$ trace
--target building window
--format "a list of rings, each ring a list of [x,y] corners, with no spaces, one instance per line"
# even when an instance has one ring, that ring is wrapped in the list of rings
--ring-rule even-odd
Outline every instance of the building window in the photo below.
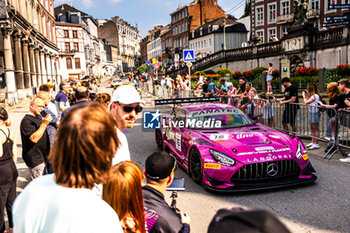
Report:
[[[207,47],[206,42],[206,40],[204,40],[204,48],[206,48]]]
[[[259,25],[263,25],[264,23],[264,10],[263,6],[259,7],[256,7],[256,23],[257,27]]]
[[[75,67],[76,69],[80,69],[81,68],[80,63],[80,58],[75,58]]]
[[[64,30],[64,38],[69,38],[69,31],[68,30]]]
[[[79,44],[80,43],[76,42],[74,44],[74,52],[79,52]]]
[[[257,36],[260,37],[262,43],[264,43],[264,33],[263,29],[261,30],[257,30],[256,33]]]
[[[276,21],[276,4],[274,3],[269,5],[268,6],[268,22],[271,23],[275,23]]]
[[[281,27],[281,38],[286,35],[288,34],[288,28],[286,27]]]
[[[289,1],[285,1],[281,3],[281,15],[287,15],[291,12],[290,11]]]
[[[309,5],[310,9],[320,9],[320,7],[319,0],[310,0],[310,1]]]
[[[268,34],[269,42],[272,42],[272,37],[276,37],[276,28],[272,28],[268,29]]]
[[[330,9],[330,7],[329,9],[330,5],[336,4],[336,1],[334,0],[326,0],[325,3],[326,4],[325,8],[327,12],[332,11],[336,11],[334,9]]]
[[[73,33],[73,38],[78,38],[78,34],[76,30],[74,30]]]
[[[70,51],[70,43],[69,42],[65,42],[65,52],[69,53]]]
[[[66,58],[66,63],[67,69],[72,69],[72,59],[70,58]]]
[[[212,45],[212,41],[213,40],[209,39],[209,44],[208,42],[210,48]]]

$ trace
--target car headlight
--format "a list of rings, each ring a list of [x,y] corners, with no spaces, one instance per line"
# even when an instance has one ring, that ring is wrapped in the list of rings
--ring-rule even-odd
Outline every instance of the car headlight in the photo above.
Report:
[[[300,159],[302,155],[302,151],[300,143],[298,141],[298,144],[296,154],[297,159]]]
[[[210,149],[210,153],[213,159],[218,163],[223,164],[221,165],[231,166],[231,167],[235,165],[235,160],[232,158],[218,151]]]

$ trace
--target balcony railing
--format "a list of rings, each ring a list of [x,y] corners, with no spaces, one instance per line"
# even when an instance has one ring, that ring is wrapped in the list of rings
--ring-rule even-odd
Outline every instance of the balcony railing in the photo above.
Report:
[[[327,44],[332,44],[341,42],[344,38],[345,39],[348,32],[347,32],[346,28],[342,27],[340,27],[338,28],[330,29],[326,31],[322,31],[317,33],[314,37],[314,44],[320,46]]]
[[[282,15],[277,17],[277,24],[281,24],[290,23],[293,21],[294,14],[292,13],[290,14]]]
[[[319,9],[310,9],[307,14],[307,17],[308,19],[319,18],[320,14],[320,13]]]
[[[294,13],[289,13],[291,14],[282,15],[278,16],[277,19],[277,24],[284,24],[293,22]],[[320,13],[319,9],[310,9],[307,14],[307,17],[308,19],[319,18],[320,14]]]
[[[60,53],[69,54],[75,53],[79,52],[79,50],[71,49],[63,49],[59,51]]]

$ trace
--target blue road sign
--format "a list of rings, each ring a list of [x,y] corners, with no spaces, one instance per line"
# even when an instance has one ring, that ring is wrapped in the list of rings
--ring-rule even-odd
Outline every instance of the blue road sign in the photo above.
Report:
[[[193,61],[194,59],[194,50],[183,50],[183,60],[186,61]]]

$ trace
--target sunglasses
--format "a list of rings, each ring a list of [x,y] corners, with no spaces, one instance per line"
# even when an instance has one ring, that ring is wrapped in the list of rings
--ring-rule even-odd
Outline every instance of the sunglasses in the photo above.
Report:
[[[143,108],[143,107],[140,106],[134,107],[122,105],[118,103],[118,105],[120,105],[123,109],[124,112],[129,113],[133,111],[134,109],[135,111],[136,115],[137,114],[141,112],[142,112]]]

